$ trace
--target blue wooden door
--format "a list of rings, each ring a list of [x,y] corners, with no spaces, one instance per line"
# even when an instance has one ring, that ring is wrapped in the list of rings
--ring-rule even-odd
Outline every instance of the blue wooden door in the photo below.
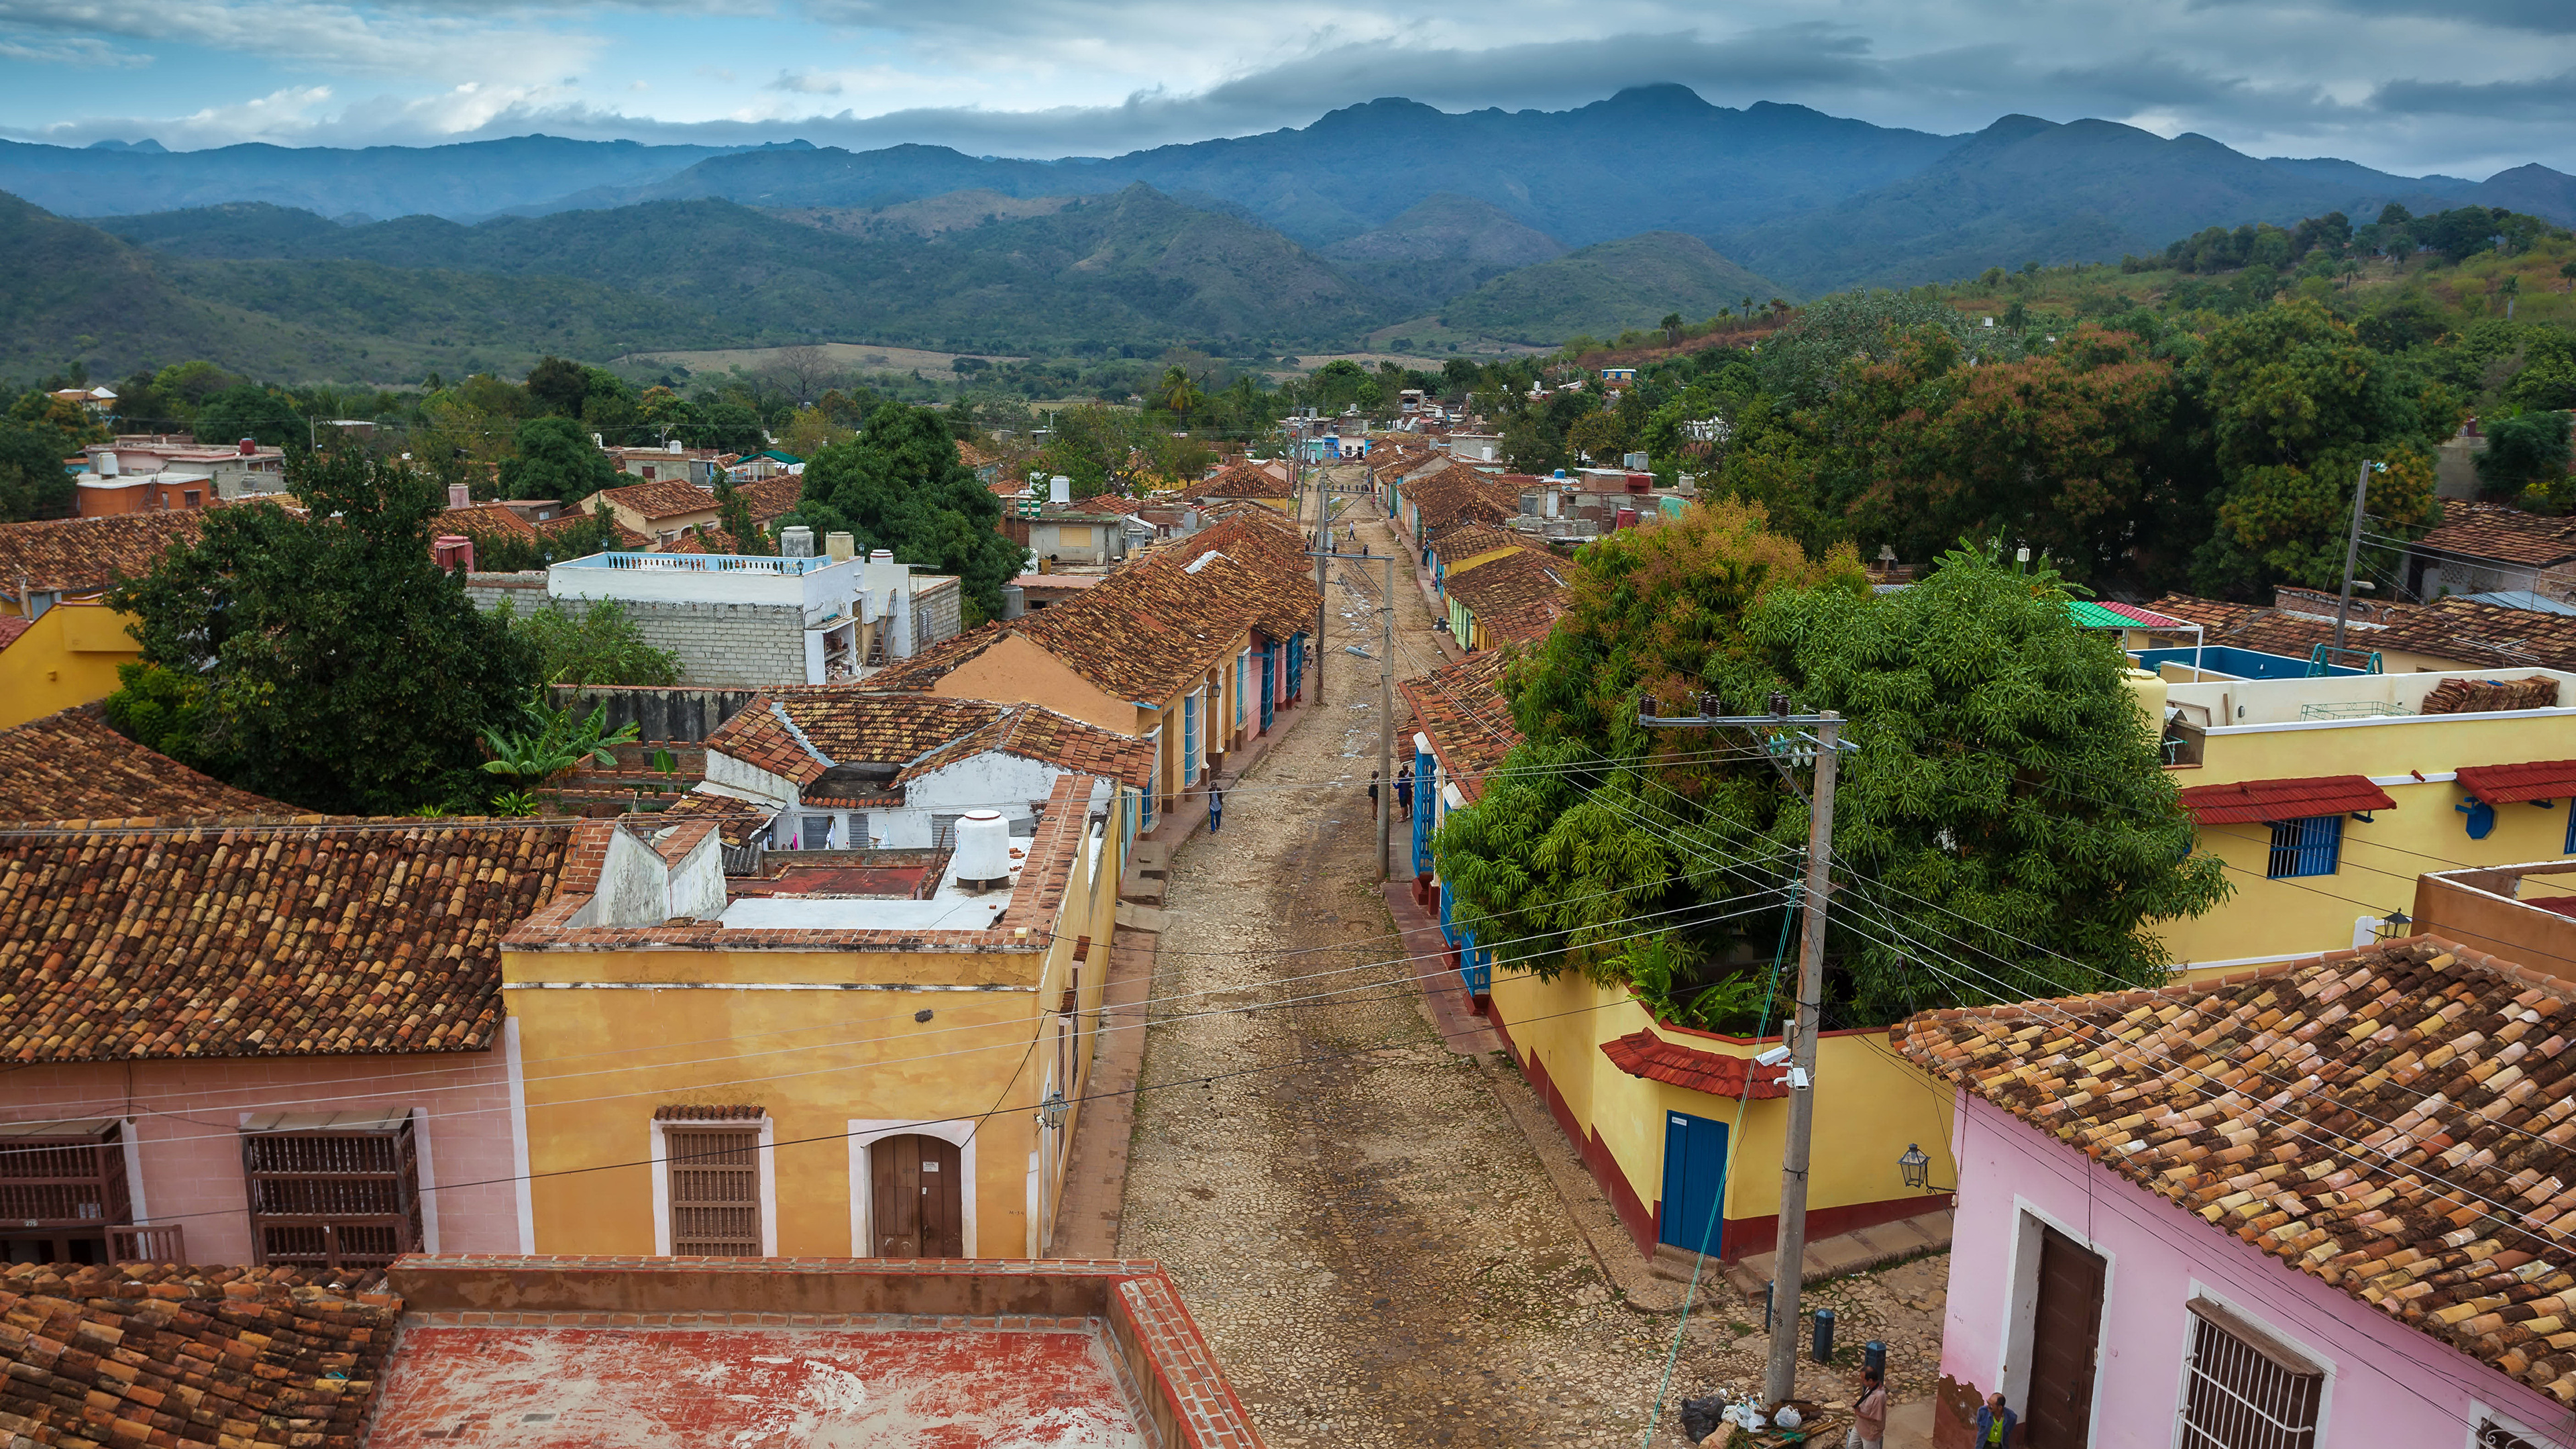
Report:
[[[1266,733],[1272,727],[1276,687],[1274,660],[1275,643],[1265,643],[1259,652],[1260,664],[1260,729]]]
[[[1667,1110],[1663,1185],[1658,1240],[1696,1254],[1705,1245],[1712,1255],[1721,1249],[1722,1223],[1712,1232],[1709,1219],[1723,1198],[1729,1126],[1725,1123]]]

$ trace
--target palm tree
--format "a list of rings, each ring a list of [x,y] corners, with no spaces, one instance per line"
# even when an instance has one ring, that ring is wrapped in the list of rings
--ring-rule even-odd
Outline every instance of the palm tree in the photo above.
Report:
[[[1204,395],[1195,382],[1182,367],[1176,365],[1169,368],[1156,389],[1155,400],[1185,422],[1191,413],[1204,402]]]
[[[1668,346],[1678,342],[1678,334],[1683,324],[1682,315],[1676,312],[1667,314],[1660,325],[1666,336]]]

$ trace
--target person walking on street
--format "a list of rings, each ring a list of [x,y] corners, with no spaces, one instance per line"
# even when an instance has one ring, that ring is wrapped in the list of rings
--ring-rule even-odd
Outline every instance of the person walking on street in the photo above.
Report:
[[[1410,821],[1413,815],[1415,778],[1410,765],[1399,771],[1395,785],[1397,802],[1403,819]]]
[[[1220,788],[1211,783],[1208,793],[1208,828],[1211,834],[1217,832],[1221,827],[1223,808],[1223,796]]]
[[[1872,1368],[1864,1370],[1862,1392],[1854,1407],[1854,1423],[1849,1437],[1849,1449],[1882,1449],[1887,1409],[1887,1398],[1881,1370]]]
[[[1380,776],[1378,771],[1372,771],[1368,788],[1368,793],[1373,819],[1379,807],[1380,789]]]
[[[1979,1411],[1972,1442],[1976,1449],[2009,1449],[2019,1442],[2012,1434],[2018,1418],[2006,1405],[2005,1396],[1997,1391]]]

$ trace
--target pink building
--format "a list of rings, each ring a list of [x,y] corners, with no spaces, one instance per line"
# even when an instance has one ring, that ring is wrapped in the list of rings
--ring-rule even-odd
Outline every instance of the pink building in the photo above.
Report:
[[[404,1252],[516,1252],[527,1246],[523,1145],[515,1136],[516,1053],[500,1001],[498,939],[552,895],[574,828],[569,821],[297,820],[234,817],[215,821],[89,820],[0,831],[0,1060],[0,1261],[190,1261],[364,1269]],[[172,801],[136,800],[137,810],[177,805],[217,787],[165,760]]]
[[[1966,1447],[1979,1399],[1999,1390],[2022,1421],[2011,1443],[2031,1449],[2535,1449],[2568,1445],[2576,1390],[2576,1216],[2576,1104],[2565,1038],[2576,1017],[2576,988],[2427,936],[2193,985],[1925,1014],[1893,1029],[1898,1046],[1918,1064],[1959,1084],[1957,1207],[1934,1442]]]

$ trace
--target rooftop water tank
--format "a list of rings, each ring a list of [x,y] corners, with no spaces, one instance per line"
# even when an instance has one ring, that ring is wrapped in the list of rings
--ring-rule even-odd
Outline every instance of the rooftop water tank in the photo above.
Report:
[[[780,535],[780,546],[781,556],[787,558],[810,558],[815,556],[814,534],[811,528],[802,524],[783,528]]]
[[[1010,836],[1007,822],[997,810],[978,810],[961,815],[954,825],[954,873],[960,887],[975,891],[1006,888],[1010,885]]]

